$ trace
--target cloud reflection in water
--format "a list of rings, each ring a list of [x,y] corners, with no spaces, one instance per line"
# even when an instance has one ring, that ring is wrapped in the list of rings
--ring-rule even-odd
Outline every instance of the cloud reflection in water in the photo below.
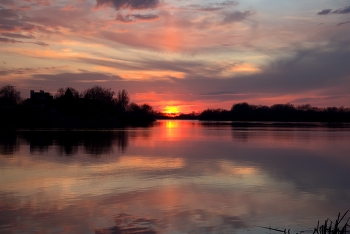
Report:
[[[273,225],[298,231],[315,226],[317,220],[333,216],[346,207],[350,198],[350,187],[346,181],[350,176],[349,147],[350,133],[349,129],[305,128],[281,128],[233,127],[229,124],[221,125],[208,125],[192,121],[181,121],[171,124],[166,121],[160,121],[151,128],[127,129],[97,132],[69,131],[44,131],[11,133],[8,137],[0,136],[0,167],[2,175],[0,181],[0,203],[1,231],[13,232],[22,231],[42,232],[119,233],[127,232],[152,233],[180,232],[185,233],[238,233],[249,230],[253,233],[258,232],[252,225],[268,226]]]

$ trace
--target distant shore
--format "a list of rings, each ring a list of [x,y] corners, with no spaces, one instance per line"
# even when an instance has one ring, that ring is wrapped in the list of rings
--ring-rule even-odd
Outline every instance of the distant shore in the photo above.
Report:
[[[290,104],[276,104],[271,106],[251,105],[245,102],[243,103],[234,104],[230,110],[220,109],[221,108],[213,109],[207,109],[199,113],[193,112],[189,114],[180,114],[172,116],[168,116],[160,114],[156,115],[156,119],[194,119],[206,121],[224,121],[247,122],[272,122],[277,123],[281,122],[286,123],[315,123],[319,122],[326,123],[350,123],[350,108],[340,107],[323,107],[325,108],[314,107],[308,104],[297,106]]]

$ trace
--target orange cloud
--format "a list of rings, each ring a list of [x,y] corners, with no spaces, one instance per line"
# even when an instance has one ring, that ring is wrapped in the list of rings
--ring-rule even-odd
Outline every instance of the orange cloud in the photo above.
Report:
[[[231,69],[232,71],[236,72],[249,73],[253,73],[261,71],[260,69],[251,64],[241,63],[243,64],[238,64],[233,66]]]

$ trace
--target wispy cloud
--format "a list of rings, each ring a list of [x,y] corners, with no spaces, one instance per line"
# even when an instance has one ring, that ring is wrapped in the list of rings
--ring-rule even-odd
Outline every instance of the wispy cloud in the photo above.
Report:
[[[339,14],[345,14],[350,13],[350,6],[346,6],[346,7],[341,8],[333,11],[332,13]]]
[[[350,21],[345,21],[347,22],[342,22],[337,24],[337,26],[339,26],[350,23]]]
[[[25,35],[17,33],[2,33],[1,35],[6,37],[15,38],[29,39],[33,39],[36,38],[32,35]]]
[[[336,10],[328,9],[321,10],[321,11],[316,14],[318,15],[327,15],[332,13],[333,14],[346,14],[350,13],[350,6],[345,6],[347,7],[340,8]]]
[[[24,42],[20,41],[13,39],[6,38],[0,37],[0,43],[22,43]]]
[[[115,8],[116,10],[125,9],[152,9],[156,8],[159,4],[159,0],[96,0],[96,7],[98,8],[102,6],[111,6]]]
[[[227,0],[226,1],[219,3],[211,3],[207,5],[191,4],[187,5],[186,8],[189,9],[203,11],[215,11],[227,9],[233,6],[237,6],[239,4],[237,1]]]
[[[11,19],[15,19],[19,17],[17,13],[14,10],[10,9],[0,9],[0,18]]]
[[[237,22],[245,20],[246,18],[254,14],[255,12],[249,10],[242,12],[243,11],[238,11],[228,12],[224,13],[225,17],[224,16],[223,22],[224,24],[228,24],[233,22]]]
[[[325,9],[321,10],[321,11],[316,14],[318,15],[326,15],[332,12],[332,9]]]
[[[117,14],[116,21],[119,21],[125,23],[145,22],[155,21],[159,19],[160,18],[158,15],[150,14],[144,14],[146,15],[138,14],[129,14],[124,16],[121,14]]]
[[[49,44],[42,42],[37,41],[35,42],[26,42],[17,40],[10,38],[12,39],[1,37],[0,38],[0,43],[13,43],[11,44],[18,43],[23,43],[34,44],[45,47],[48,46],[49,46]]]

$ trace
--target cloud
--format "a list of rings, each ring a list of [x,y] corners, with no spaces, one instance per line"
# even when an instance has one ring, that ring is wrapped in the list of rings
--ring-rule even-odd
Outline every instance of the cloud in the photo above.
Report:
[[[20,41],[12,39],[0,37],[0,43],[22,43],[22,41]]]
[[[316,14],[318,15],[326,15],[332,12],[332,9],[323,9],[325,10],[321,10],[321,11]]]
[[[350,21],[345,21],[347,22],[342,22],[337,24],[337,26],[339,26],[350,23]]]
[[[63,11],[74,12],[79,10],[79,9],[72,5],[67,5],[64,7],[60,9]]]
[[[144,22],[154,21],[159,19],[160,18],[158,15],[150,14],[143,15],[139,14],[129,14],[125,16],[121,15],[123,14],[118,14],[116,18],[116,20],[124,23]]]
[[[15,0],[1,0],[0,5],[1,7],[1,5],[4,6],[13,6],[17,4],[13,1]]]
[[[226,1],[219,3],[212,3],[208,5],[204,6],[197,4],[193,4],[187,5],[187,8],[190,8],[195,10],[204,11],[216,11],[226,9],[232,6],[237,6],[239,3],[236,1],[226,0],[228,1]]]
[[[116,10],[125,9],[152,9],[156,8],[159,4],[159,0],[96,0],[96,7],[98,8],[102,6],[113,6]]]
[[[68,65],[64,65],[66,66],[49,67],[37,68],[31,68],[27,67],[14,69],[4,70],[0,72],[0,76],[2,76],[10,74],[14,74],[27,75],[27,74],[31,75],[35,74],[44,73],[50,71],[58,70],[68,68]]]
[[[18,32],[29,31],[33,31],[37,29],[38,27],[32,24],[26,23],[21,21],[13,20],[6,19],[0,18],[0,33],[3,32]]]
[[[45,47],[48,46],[49,46],[49,44],[42,42],[36,41],[38,42],[26,42],[13,39],[6,38],[2,37],[0,37],[0,43],[10,43],[14,44],[15,43],[25,43],[34,44]]]
[[[0,32],[6,32],[17,31],[15,26],[0,24]]]
[[[137,19],[144,20],[148,20],[146,21],[151,20],[155,20],[159,18],[159,16],[157,15],[149,14],[145,15],[137,14],[133,14],[132,16]]]
[[[161,93],[169,89],[176,93],[183,93],[183,100],[192,101],[216,100],[218,101],[241,100],[240,96],[244,98],[259,100],[269,97],[279,97],[290,94],[288,101],[315,96],[315,92],[319,93],[326,92],[325,101],[335,95],[345,97],[350,95],[349,91],[345,87],[350,87],[350,68],[348,64],[350,57],[348,51],[343,49],[350,47],[350,40],[342,42],[331,42],[326,45],[309,48],[295,48],[293,57],[277,59],[261,68],[258,73],[249,74],[223,75],[222,70],[232,66],[232,64],[224,65],[210,63],[198,59],[190,61],[174,60],[165,61],[160,58],[148,59],[142,58],[138,61],[133,60],[128,62],[116,61],[107,61],[92,59],[81,59],[85,63],[114,68],[120,70],[119,76],[125,77],[121,74],[128,74],[128,70],[142,72],[146,69],[155,72],[160,71],[181,72],[185,74],[184,79],[165,79],[133,80],[122,79],[116,80],[110,74],[95,73],[95,80],[111,81],[108,85],[125,88],[132,93],[141,92],[150,92]],[[79,77],[86,77],[87,75],[60,74],[52,76],[47,73],[47,78],[58,83],[63,82],[79,82]],[[211,94],[223,94],[221,95],[209,95]],[[44,74],[40,77],[44,79]],[[333,105],[337,105],[335,100]]]
[[[327,15],[331,13],[334,14],[345,14],[350,13],[350,6],[345,6],[347,7],[340,8],[336,10],[332,11],[332,9],[326,9],[322,10],[316,14],[319,15]]]
[[[31,44],[34,44],[45,47],[48,46],[49,46],[49,44],[42,42],[36,41],[38,42],[34,42]]]
[[[225,16],[223,20],[224,25],[225,24],[229,24],[229,23],[242,21],[248,17],[249,16],[253,15],[255,13],[252,11],[248,10],[243,12],[240,11],[228,12],[224,14]]]
[[[0,9],[0,18],[14,19],[18,18],[18,16],[14,10],[10,9]]]
[[[341,8],[333,11],[332,13],[339,14],[345,14],[350,13],[350,6],[346,6],[346,7]]]
[[[34,4],[32,5],[45,6],[51,6],[51,0],[26,0],[24,1]]]
[[[35,37],[31,35],[25,35],[17,33],[2,33],[1,35],[6,37],[17,38],[30,39],[34,39]]]

